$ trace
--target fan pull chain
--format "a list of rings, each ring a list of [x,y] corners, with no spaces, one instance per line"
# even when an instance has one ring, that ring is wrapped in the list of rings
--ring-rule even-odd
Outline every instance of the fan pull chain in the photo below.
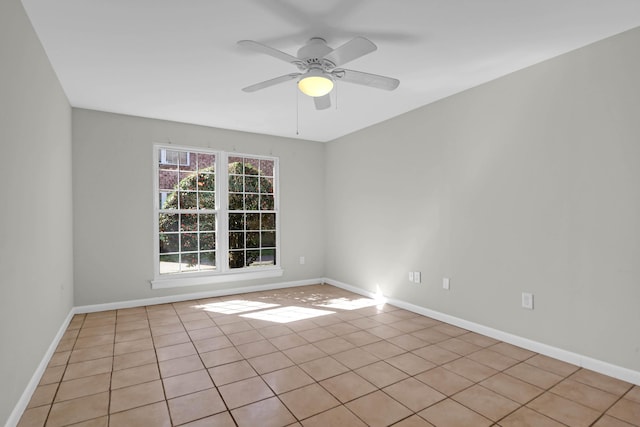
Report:
[[[296,85],[295,87],[294,85],[296,96],[296,135],[299,135],[299,92]]]

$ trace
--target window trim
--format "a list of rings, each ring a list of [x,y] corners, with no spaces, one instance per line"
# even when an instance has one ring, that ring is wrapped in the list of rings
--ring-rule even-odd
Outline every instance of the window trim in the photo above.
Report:
[[[179,275],[189,275],[189,277],[173,277],[176,275],[172,275],[168,278],[163,277],[151,281],[152,289],[161,289],[193,286],[233,282],[284,276],[284,270],[279,267],[269,268],[265,267],[258,270],[247,271],[244,269],[238,272],[230,271],[223,273],[212,273],[205,275],[190,275],[190,273],[182,273]]]
[[[281,266],[280,218],[279,181],[279,157],[221,151],[206,147],[198,147],[156,143],[153,145],[152,166],[153,180],[153,254],[154,278],[150,281],[152,289],[158,289],[211,284],[277,277],[283,276],[284,271]],[[159,274],[159,226],[158,222],[159,206],[159,187],[158,178],[160,150],[184,150],[214,154],[216,158],[216,207],[215,212],[217,216],[216,231],[216,271],[204,271],[184,272],[169,274]],[[275,265],[266,267],[259,267],[229,268],[229,254],[228,241],[229,237],[228,222],[229,215],[228,196],[228,157],[245,157],[255,159],[274,160],[274,211],[276,215],[276,248]],[[224,175],[222,180],[219,173],[223,170]]]

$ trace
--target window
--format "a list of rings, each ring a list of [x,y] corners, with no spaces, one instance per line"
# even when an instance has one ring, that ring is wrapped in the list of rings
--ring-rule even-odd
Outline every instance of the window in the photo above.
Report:
[[[156,146],[154,150],[155,162],[155,244],[156,262],[154,287],[181,286],[179,282],[168,285],[165,280],[190,278],[184,284],[200,284],[209,281],[192,279],[230,274],[251,273],[279,269],[278,237],[277,158],[234,154],[197,149]]]
[[[276,252],[276,215],[274,199],[274,167],[275,161],[271,159],[260,159],[234,156],[228,158],[229,205],[229,268],[239,268],[274,265]]]

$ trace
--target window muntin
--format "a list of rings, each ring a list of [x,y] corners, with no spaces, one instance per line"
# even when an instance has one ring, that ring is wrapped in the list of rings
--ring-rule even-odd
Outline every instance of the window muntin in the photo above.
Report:
[[[277,195],[277,159],[257,156],[240,155],[171,147],[156,148],[157,161],[156,166],[156,277],[174,277],[183,273],[196,274],[212,274],[278,266]]]

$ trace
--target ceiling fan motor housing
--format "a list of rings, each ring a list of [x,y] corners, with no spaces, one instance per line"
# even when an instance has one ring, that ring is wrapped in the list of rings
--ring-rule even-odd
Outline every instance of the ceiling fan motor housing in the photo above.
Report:
[[[324,39],[318,37],[314,37],[309,40],[306,45],[300,48],[297,53],[297,57],[303,62],[298,66],[301,71],[307,70],[318,69],[324,71],[329,71],[335,68],[335,64],[323,57],[334,50],[329,47]]]

